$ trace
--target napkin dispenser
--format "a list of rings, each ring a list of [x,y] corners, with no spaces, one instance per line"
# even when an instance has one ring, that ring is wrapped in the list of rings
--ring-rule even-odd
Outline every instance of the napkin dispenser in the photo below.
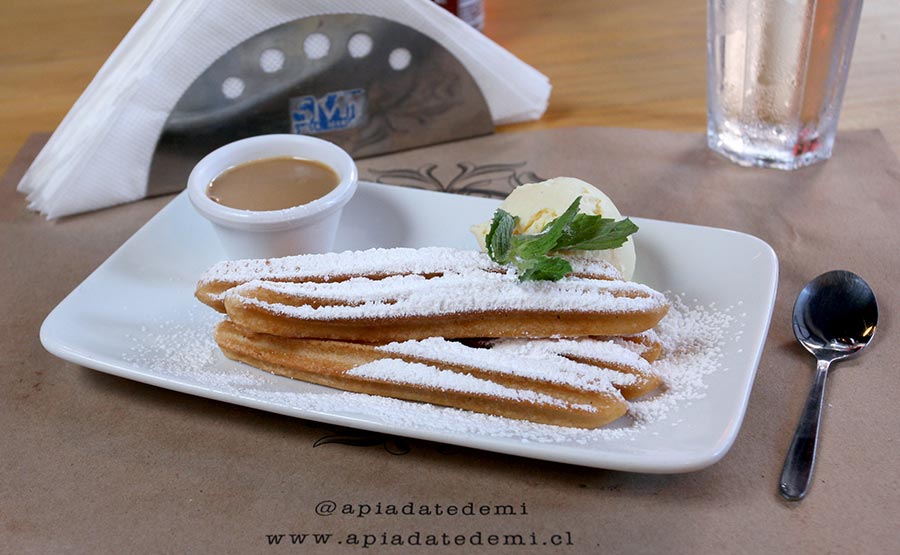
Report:
[[[256,0],[252,2],[228,2],[224,0],[153,0],[65,117],[19,183],[18,189],[28,196],[29,207],[54,219],[182,189],[193,163],[218,146],[251,135],[293,132],[311,134],[338,143],[357,158],[488,133],[497,125],[537,119],[545,112],[551,88],[548,78],[430,0]]]
[[[367,14],[328,14],[297,19],[265,30],[241,42],[211,64],[183,93],[166,120],[151,162],[146,193],[148,197],[183,189],[191,169],[204,155],[222,145],[249,136],[274,133],[294,133],[317,136],[340,145],[354,157],[359,158],[492,133],[494,129],[491,113],[476,80],[446,48],[425,34],[395,21]]]

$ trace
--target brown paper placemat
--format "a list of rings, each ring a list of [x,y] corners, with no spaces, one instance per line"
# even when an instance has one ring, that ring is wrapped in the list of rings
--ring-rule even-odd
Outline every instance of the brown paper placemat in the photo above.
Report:
[[[154,388],[65,363],[43,351],[37,338],[41,321],[59,301],[171,198],[157,198],[51,223],[28,211],[14,184],[47,137],[39,134],[28,141],[0,185],[0,242],[3,258],[0,400],[0,553],[214,552],[218,553],[475,552],[644,553],[899,552],[900,412],[892,396],[900,389],[900,351],[892,320],[898,297],[894,276],[900,267],[900,165],[878,131],[841,133],[830,162],[791,173],[739,168],[706,151],[702,135],[601,128],[574,128],[492,136],[362,161],[361,178],[495,196],[534,176],[572,175],[597,184],[629,215],[729,228],[759,236],[773,246],[781,261],[778,302],[744,424],[733,448],[721,462],[701,472],[669,476],[643,475],[581,468],[325,426]],[[799,505],[782,501],[775,489],[783,458],[812,378],[813,359],[794,342],[789,321],[793,298],[807,280],[834,267],[857,271],[877,290],[881,312],[875,344],[861,357],[838,365],[829,385],[820,454],[811,495]]]

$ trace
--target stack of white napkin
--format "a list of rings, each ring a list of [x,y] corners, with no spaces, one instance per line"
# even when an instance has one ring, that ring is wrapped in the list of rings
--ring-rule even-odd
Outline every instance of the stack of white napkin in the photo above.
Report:
[[[550,90],[548,78],[430,0],[255,0],[247,3],[228,0],[154,0],[93,79],[19,183],[19,190],[28,195],[29,207],[53,218],[101,208],[145,197],[150,161],[167,117],[183,93],[215,60],[246,39],[275,26],[305,17],[327,14],[358,13],[390,19],[423,32],[447,49],[467,68],[481,88],[496,125],[540,118],[546,108]]]

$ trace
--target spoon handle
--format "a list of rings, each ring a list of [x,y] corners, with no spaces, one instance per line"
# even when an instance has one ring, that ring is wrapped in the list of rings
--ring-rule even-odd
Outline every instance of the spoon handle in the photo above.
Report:
[[[810,486],[816,453],[818,432],[820,426],[826,381],[830,364],[830,360],[818,360],[816,376],[801,417],[794,435],[785,460],[780,480],[780,491],[783,497],[792,501],[798,501],[804,498]]]

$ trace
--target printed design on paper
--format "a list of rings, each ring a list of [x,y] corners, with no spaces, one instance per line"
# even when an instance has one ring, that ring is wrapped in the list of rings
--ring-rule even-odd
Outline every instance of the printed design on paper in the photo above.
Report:
[[[382,446],[384,450],[393,455],[404,455],[410,452],[412,449],[410,442],[406,439],[372,432],[358,432],[351,430],[343,430],[343,431],[330,434],[322,437],[315,441],[313,445],[314,448],[329,444],[338,444],[350,446],[367,447]]]
[[[532,171],[524,169],[528,162],[504,163],[479,165],[469,162],[459,162],[448,172],[435,163],[427,164],[415,169],[396,168],[383,170],[375,169],[367,170],[373,176],[371,180],[378,183],[399,185],[445,192],[493,198],[503,198],[519,185],[538,182],[546,180]]]
[[[405,455],[412,452],[415,442],[408,439],[374,432],[360,431],[347,429],[333,432],[319,438],[313,443],[314,448],[332,444],[359,447],[375,447],[380,446],[387,452],[393,455]],[[462,449],[456,446],[437,443],[433,445],[437,453],[444,455],[455,455]]]

